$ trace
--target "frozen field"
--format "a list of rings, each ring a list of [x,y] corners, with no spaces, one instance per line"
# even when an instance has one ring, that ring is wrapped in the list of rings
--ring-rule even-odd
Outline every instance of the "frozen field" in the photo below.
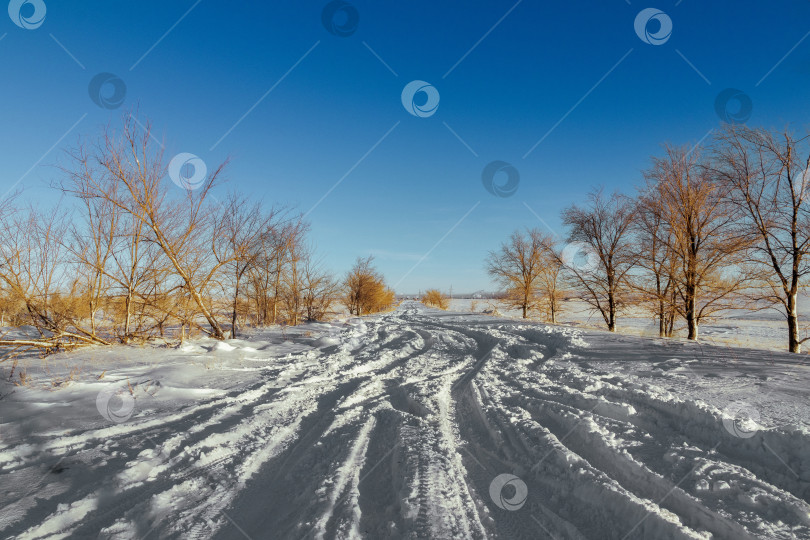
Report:
[[[759,538],[810,538],[810,369],[799,362],[807,356],[647,338],[430,309],[406,301],[395,312],[359,319],[255,333],[246,339],[218,342],[199,338],[177,349],[124,347],[86,350],[47,358],[47,369],[29,367],[30,387],[14,387],[6,380],[10,368],[1,363],[0,402],[0,538],[590,538],[594,539]]]

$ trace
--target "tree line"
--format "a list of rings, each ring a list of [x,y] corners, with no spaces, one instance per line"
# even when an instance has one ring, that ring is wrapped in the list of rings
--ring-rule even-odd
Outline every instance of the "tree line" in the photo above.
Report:
[[[0,338],[0,347],[39,347],[47,352],[87,344],[109,345],[166,336],[170,328],[183,338],[188,329],[219,339],[238,336],[244,327],[325,319],[340,301],[357,315],[389,308],[395,297],[369,259],[359,259],[343,280],[335,277],[320,264],[307,237],[308,223],[288,207],[270,206],[234,191],[219,199],[212,189],[222,183],[226,162],[210,172],[196,189],[180,189],[168,179],[162,145],[155,139],[150,129],[129,113],[118,130],[108,126],[99,138],[67,150],[67,164],[60,167],[60,180],[53,185],[63,194],[57,208],[15,207],[13,196],[0,205],[0,227],[5,231],[0,241],[0,326],[31,326],[34,330],[23,336],[6,332]]]
[[[789,129],[778,131],[739,125],[723,125],[705,149],[665,145],[663,155],[653,157],[634,196],[593,189],[584,204],[564,208],[561,218],[567,229],[566,245],[537,229],[516,232],[495,251],[490,252],[486,262],[487,271],[503,290],[506,302],[527,316],[537,310],[555,323],[565,298],[572,294],[585,302],[601,316],[608,330],[616,331],[617,316],[631,307],[644,306],[658,326],[659,337],[672,337],[677,321],[685,325],[688,339],[698,340],[700,323],[734,307],[758,310],[777,308],[786,321],[789,351],[798,353],[807,337],[800,333],[798,300],[809,270],[806,256],[810,247],[810,202],[808,196],[810,157],[807,135],[797,136]]]

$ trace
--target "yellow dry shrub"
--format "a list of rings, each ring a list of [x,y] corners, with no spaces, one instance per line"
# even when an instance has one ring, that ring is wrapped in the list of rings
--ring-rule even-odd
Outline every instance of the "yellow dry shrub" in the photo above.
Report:
[[[449,307],[449,297],[443,294],[438,289],[431,289],[426,291],[421,300],[425,305],[438,308],[446,311]]]

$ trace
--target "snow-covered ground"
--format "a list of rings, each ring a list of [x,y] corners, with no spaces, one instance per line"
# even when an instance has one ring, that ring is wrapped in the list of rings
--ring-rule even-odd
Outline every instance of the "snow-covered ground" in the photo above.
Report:
[[[392,313],[356,319],[255,333],[246,339],[224,342],[196,339],[179,348],[100,348],[40,359],[27,388],[0,382],[0,538],[556,538],[631,539],[708,538],[810,538],[810,372],[802,356],[639,337],[429,309],[407,301]]]

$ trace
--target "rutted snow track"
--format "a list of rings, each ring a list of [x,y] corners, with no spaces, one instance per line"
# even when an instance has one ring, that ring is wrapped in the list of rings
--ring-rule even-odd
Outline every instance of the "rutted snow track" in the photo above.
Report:
[[[798,426],[764,429],[745,439],[724,430],[720,409],[697,399],[607,368],[644,342],[633,338],[603,343],[598,352],[579,331],[432,310],[407,302],[394,312],[347,325],[333,341],[326,339],[260,365],[252,381],[170,411],[138,415],[119,425],[62,433],[33,433],[11,440],[0,439],[0,537],[155,538],[665,538],[810,538],[810,437]],[[492,495],[493,480],[508,473],[527,488],[523,501],[513,484]]]

